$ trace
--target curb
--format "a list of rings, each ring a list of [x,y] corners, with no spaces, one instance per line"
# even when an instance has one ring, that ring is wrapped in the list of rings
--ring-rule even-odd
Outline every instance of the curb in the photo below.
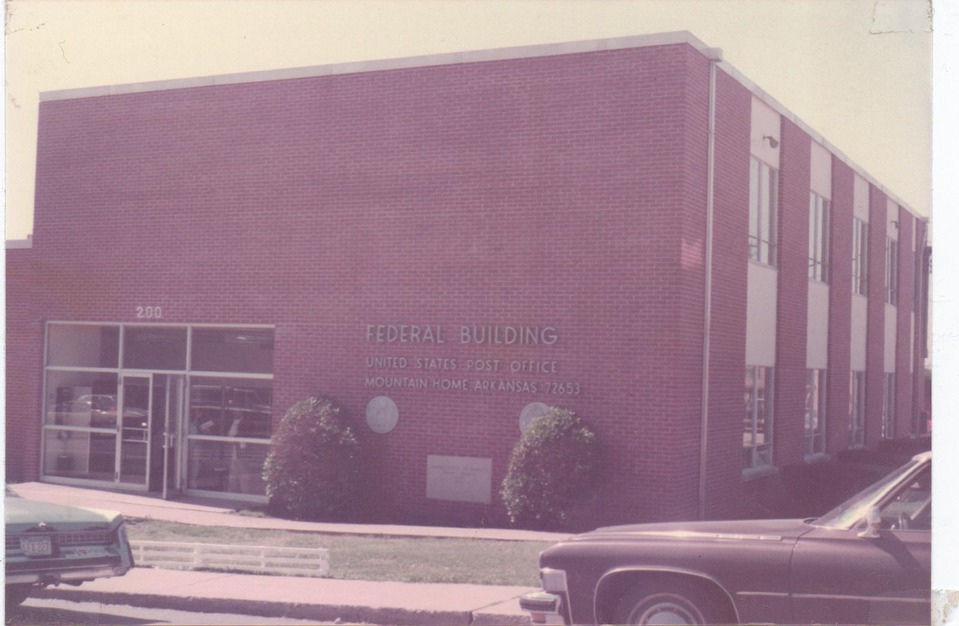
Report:
[[[90,602],[103,604],[124,605],[153,609],[219,613],[239,613],[258,617],[299,619],[308,621],[425,626],[429,625],[444,626],[461,625],[468,626],[523,625],[529,624],[529,617],[496,613],[493,605],[490,612],[478,611],[433,611],[386,607],[377,608],[360,606],[290,603],[221,598],[181,597],[172,597],[138,593],[120,593],[53,587],[39,591],[31,596],[41,599],[56,599],[74,602]]]

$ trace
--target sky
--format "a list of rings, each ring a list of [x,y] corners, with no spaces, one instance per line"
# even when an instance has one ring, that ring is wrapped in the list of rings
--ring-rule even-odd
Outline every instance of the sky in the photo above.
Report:
[[[6,6],[7,149],[6,239],[22,239],[32,232],[33,196],[39,94],[45,91],[422,55],[685,30],[724,53],[724,58],[881,182],[896,198],[927,216],[931,205],[931,17],[926,0],[331,0],[9,0]]]
[[[871,175],[896,197],[922,215],[931,215],[933,201],[932,68],[951,70],[958,45],[952,36],[959,21],[959,3],[952,0],[7,0],[5,6],[5,238],[22,239],[32,232],[39,94],[47,91],[560,42],[687,30],[709,46],[721,48],[725,59]],[[959,305],[949,268],[959,265],[959,247],[938,246],[933,274],[934,406],[957,406],[959,395],[942,384],[958,375]],[[959,194],[959,180],[938,155],[957,150],[937,127],[936,241],[957,225],[950,206]],[[935,33],[937,50],[952,50],[945,62],[933,58],[932,1],[938,15],[949,15],[951,31]],[[959,589],[959,567],[955,573],[934,568],[933,586]],[[959,532],[937,537],[936,556],[959,551]],[[954,442],[959,420],[937,421],[935,445],[947,431]],[[946,102],[957,102],[954,76],[937,84],[937,93],[948,92]],[[950,507],[947,520],[937,504],[937,520],[959,529],[959,508]],[[957,468],[950,457],[937,456],[937,477]],[[951,537],[951,548],[941,549],[943,537]]]

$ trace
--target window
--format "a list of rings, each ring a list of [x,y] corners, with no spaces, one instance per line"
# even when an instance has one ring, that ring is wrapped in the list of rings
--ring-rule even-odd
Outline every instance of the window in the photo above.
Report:
[[[776,240],[777,186],[777,173],[775,169],[755,158],[751,158],[750,163],[749,241],[749,259],[768,265],[775,265]]]
[[[137,327],[133,326],[124,328],[123,355],[123,367],[132,369],[181,371],[185,369],[187,346],[187,327],[173,327],[149,326]]]
[[[820,196],[814,192],[810,192],[809,221],[809,278],[821,282],[828,282],[829,217],[829,201]]]
[[[56,366],[96,368],[118,368],[119,327],[109,326],[78,324],[51,324],[48,328],[47,366]]]
[[[880,507],[880,528],[898,531],[923,531],[927,532],[931,530],[932,490],[931,469],[927,466],[923,471],[907,482],[904,488],[897,493]]]
[[[262,329],[242,329],[196,328],[193,333],[191,368],[196,371],[262,373],[269,373],[273,371],[274,334],[272,330]]]
[[[882,437],[885,439],[893,439],[895,436],[895,409],[896,393],[895,386],[896,382],[895,377],[895,373],[884,373],[884,386],[882,424]]]
[[[866,295],[868,286],[868,223],[858,218],[854,218],[853,231],[853,254],[852,285],[853,293]]]
[[[163,480],[174,480],[187,489],[264,496],[266,488],[261,476],[272,433],[272,408],[274,329],[267,327],[237,327],[51,322],[47,324],[42,429],[42,476],[65,479],[129,485],[158,492]],[[186,451],[173,459],[177,470],[164,474],[162,451],[167,437],[175,437],[175,449]]]
[[[805,427],[806,455],[824,454],[825,450],[826,393],[826,369],[808,369],[807,374],[805,412]]]
[[[743,441],[743,469],[759,468],[772,465],[773,417],[773,367],[747,366],[745,373],[745,390],[744,394],[745,406]]]
[[[897,305],[898,289],[898,242],[891,237],[887,237],[886,242],[886,258],[885,262],[886,288],[886,302],[893,305]]]
[[[850,425],[850,447],[856,448],[865,446],[864,420],[865,414],[865,372],[861,371],[852,371],[850,381],[850,407],[849,411]]]
[[[272,426],[272,381],[228,376],[193,376],[190,387],[188,455],[189,465],[187,488],[192,489],[258,495],[265,495],[265,484],[262,479],[263,464],[268,453]]]

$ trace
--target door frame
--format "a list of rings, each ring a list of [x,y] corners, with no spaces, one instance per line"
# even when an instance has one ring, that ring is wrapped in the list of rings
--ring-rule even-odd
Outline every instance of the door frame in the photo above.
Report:
[[[117,486],[142,491],[149,491],[151,443],[151,435],[153,400],[153,389],[154,373],[149,371],[127,370],[120,370],[118,374],[117,431],[115,470],[115,482]],[[146,409],[147,413],[146,436],[143,442],[146,449],[144,479],[143,483],[130,483],[122,481],[123,448],[124,438],[124,417],[127,407],[127,379],[142,379],[147,381],[147,389],[148,397]]]
[[[184,439],[186,389],[187,385],[185,374],[162,374],[166,376],[164,421],[162,434],[163,440],[161,449],[163,456],[162,470],[163,474],[161,493],[162,499],[174,499],[182,495],[183,489],[182,485],[185,466],[185,458],[182,453],[183,449]]]

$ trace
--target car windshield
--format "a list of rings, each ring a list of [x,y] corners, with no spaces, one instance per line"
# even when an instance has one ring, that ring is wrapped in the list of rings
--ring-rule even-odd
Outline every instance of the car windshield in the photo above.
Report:
[[[912,461],[864,489],[821,517],[811,521],[813,525],[834,528],[848,528],[864,517],[868,509],[879,497],[893,486],[901,481],[903,477],[915,470],[920,462]]]

